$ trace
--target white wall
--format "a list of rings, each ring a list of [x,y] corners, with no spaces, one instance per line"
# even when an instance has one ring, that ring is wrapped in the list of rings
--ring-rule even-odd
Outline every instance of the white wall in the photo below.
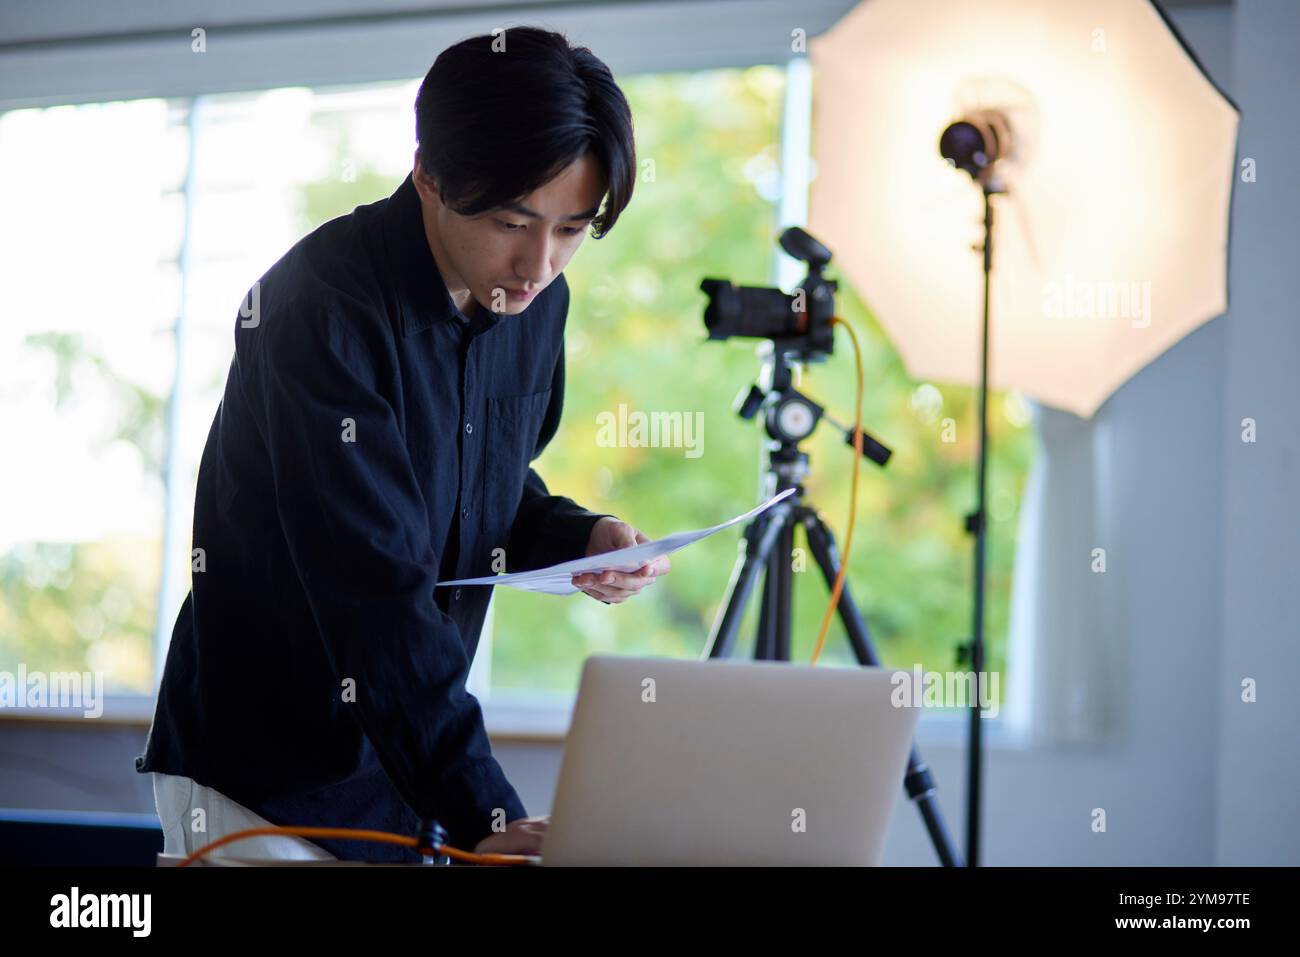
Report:
[[[1221,713],[1217,743],[1216,860],[1222,864],[1300,864],[1300,703],[1292,685],[1300,663],[1300,503],[1300,373],[1300,186],[1296,179],[1296,158],[1300,153],[1300,112],[1295,104],[1300,72],[1295,46],[1300,36],[1300,5],[1291,0],[1238,0],[1235,35],[1235,87],[1243,112],[1239,155],[1257,160],[1257,182],[1240,186],[1236,197],[1230,278],[1231,312],[1226,339],[1224,558],[1224,614],[1215,694]],[[1240,442],[1241,419],[1249,417],[1257,420],[1257,443]],[[1239,684],[1245,676],[1257,681],[1258,701],[1242,703]]]

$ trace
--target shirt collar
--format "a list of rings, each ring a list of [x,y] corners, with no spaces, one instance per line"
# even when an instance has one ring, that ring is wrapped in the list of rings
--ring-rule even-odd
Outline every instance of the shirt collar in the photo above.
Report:
[[[420,199],[413,182],[413,175],[409,173],[388,200],[383,215],[384,241],[389,272],[401,313],[402,335],[409,336],[425,330],[435,323],[455,320],[467,325],[471,320],[457,309],[449,293],[430,249],[424,229]],[[489,313],[485,318],[492,325],[502,317]]]

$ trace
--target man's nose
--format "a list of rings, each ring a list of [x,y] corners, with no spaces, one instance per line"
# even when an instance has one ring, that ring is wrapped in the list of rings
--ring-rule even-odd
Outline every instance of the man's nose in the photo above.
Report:
[[[533,285],[542,285],[546,283],[549,269],[549,253],[550,239],[543,230],[537,239],[530,237],[528,243],[515,264],[516,274],[520,279]]]

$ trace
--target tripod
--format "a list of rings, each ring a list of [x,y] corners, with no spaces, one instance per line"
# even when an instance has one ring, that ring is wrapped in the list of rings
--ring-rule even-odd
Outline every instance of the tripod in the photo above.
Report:
[[[794,487],[794,494],[755,517],[745,528],[743,552],[734,566],[725,601],[711,629],[706,655],[709,659],[731,655],[736,634],[759,574],[765,573],[754,655],[756,660],[790,661],[793,571],[791,564],[796,526],[802,526],[810,549],[830,590],[840,571],[840,561],[834,537],[814,507],[804,503],[802,481],[809,472],[808,457],[797,445],[811,434],[818,420],[826,416],[822,408],[792,387],[781,344],[777,342],[772,356],[773,394],[754,386],[738,410],[742,418],[751,418],[767,403],[766,430],[775,441],[768,449],[765,498]],[[904,780],[906,794],[916,803],[943,866],[962,866],[937,804],[937,791],[930,771],[913,743]],[[859,665],[880,667],[866,624],[845,581],[836,607]],[[883,466],[891,451],[863,432],[863,454]],[[847,444],[853,446],[853,429],[848,429]]]

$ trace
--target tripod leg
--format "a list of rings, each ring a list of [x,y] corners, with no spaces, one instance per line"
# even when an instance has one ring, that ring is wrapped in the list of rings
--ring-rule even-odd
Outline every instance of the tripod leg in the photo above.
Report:
[[[776,587],[777,579],[774,574],[774,561],[777,553],[773,550],[768,556],[764,564],[764,577],[759,606],[759,619],[756,632],[753,653],[754,660],[773,660],[776,646],[775,628],[777,619],[777,594]],[[779,542],[782,536],[778,533],[775,540]]]
[[[774,632],[774,659],[789,661],[791,649],[791,627],[793,611],[793,571],[791,566],[794,538],[795,522],[791,521],[784,524],[777,547],[773,551],[771,568],[776,577],[776,598],[774,604],[775,623]]]
[[[861,665],[878,667],[880,663],[871,643],[868,627],[856,604],[846,579],[839,598],[837,610],[846,631],[855,656]],[[810,548],[830,588],[832,589],[840,568],[840,562],[833,535],[813,510],[809,509],[804,517],[803,522]]]
[[[758,574],[766,567],[768,558],[783,525],[789,521],[790,509],[785,503],[781,503],[756,517],[745,529],[743,541],[743,554],[737,558],[721,609],[715,617],[706,645],[704,659],[731,656],[738,628]]]
[[[789,583],[782,574],[786,564],[782,556],[788,541],[792,540],[793,522],[784,522],[776,537],[765,563],[766,572],[760,607],[760,614],[753,655],[755,660],[789,660]]]
[[[916,804],[941,862],[945,866],[962,866],[937,804],[937,790],[930,770],[914,744],[910,751],[904,782],[906,793]],[[805,508],[800,515],[811,549],[828,585],[831,590],[840,570],[840,562],[833,534],[813,509]],[[858,661],[861,665],[879,667],[879,659],[872,645],[866,623],[855,603],[846,579],[839,598],[837,609]]]

